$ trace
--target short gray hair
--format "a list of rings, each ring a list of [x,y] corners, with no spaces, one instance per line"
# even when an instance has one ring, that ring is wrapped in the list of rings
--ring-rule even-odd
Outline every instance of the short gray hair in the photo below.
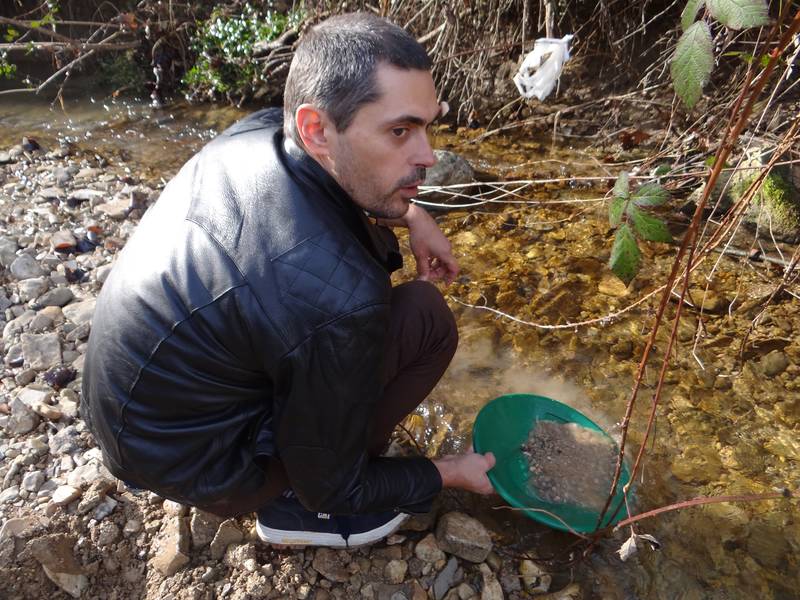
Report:
[[[431,61],[424,48],[406,31],[387,20],[370,13],[349,13],[330,18],[315,26],[304,35],[297,47],[287,77],[284,95],[284,133],[302,147],[294,120],[295,111],[303,103],[313,104],[327,113],[338,131],[345,131],[360,107],[379,98],[375,80],[375,71],[378,63],[385,63],[402,69],[431,70]]]

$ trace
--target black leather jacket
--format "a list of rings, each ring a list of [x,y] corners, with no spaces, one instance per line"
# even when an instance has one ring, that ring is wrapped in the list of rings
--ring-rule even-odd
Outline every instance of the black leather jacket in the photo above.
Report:
[[[284,465],[292,487],[304,505],[313,511],[346,514],[391,509],[421,510],[442,488],[436,467],[426,458],[368,458],[366,448],[370,415],[382,393],[381,354],[388,322],[391,268],[398,268],[396,253],[336,182],[312,159],[283,137],[279,110],[258,111],[227,130],[186,163],[146,215],[121,253],[97,300],[83,377],[83,413],[101,448],[108,467],[118,478],[183,503],[203,506],[265,485],[259,458],[276,455]]]

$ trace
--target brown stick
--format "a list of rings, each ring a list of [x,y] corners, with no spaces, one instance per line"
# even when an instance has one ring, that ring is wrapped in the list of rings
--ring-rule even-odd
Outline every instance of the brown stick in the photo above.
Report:
[[[27,22],[0,16],[0,24],[5,24],[20,27],[40,33],[49,36],[54,39],[62,41],[66,43],[72,43],[75,41],[68,37],[48,29],[45,29],[39,26],[34,26]]]
[[[689,500],[676,503],[632,516],[617,523],[613,528],[614,531],[638,521],[655,516],[660,514],[694,506],[730,502],[751,502],[769,500],[783,498],[794,498],[794,493],[787,491],[762,494],[738,495],[710,497],[700,497]]]

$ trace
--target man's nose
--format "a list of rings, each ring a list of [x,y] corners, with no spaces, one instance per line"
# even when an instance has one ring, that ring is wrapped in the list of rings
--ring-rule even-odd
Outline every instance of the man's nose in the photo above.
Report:
[[[438,161],[434,154],[426,132],[423,132],[419,146],[415,158],[415,166],[429,168],[433,166]]]

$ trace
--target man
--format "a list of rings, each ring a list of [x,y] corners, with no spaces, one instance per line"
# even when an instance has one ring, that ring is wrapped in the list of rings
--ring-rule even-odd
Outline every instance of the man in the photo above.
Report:
[[[232,126],[187,163],[165,189],[126,246],[98,298],[85,366],[83,390],[88,421],[112,473],[132,485],[225,516],[258,510],[258,532],[263,540],[277,544],[349,546],[374,542],[394,530],[408,513],[426,511],[442,486],[490,493],[486,471],[495,464],[492,455],[468,454],[437,459],[380,457],[393,428],[425,398],[446,369],[458,343],[454,319],[437,289],[425,279],[451,281],[459,269],[446,239],[426,212],[410,202],[434,159],[425,130],[440,112],[425,50],[402,29],[368,13],[334,17],[309,31],[296,51],[286,83],[284,112],[261,111]],[[390,230],[371,223],[365,211],[384,225],[407,226],[420,280],[392,288],[388,275],[402,263]]]

